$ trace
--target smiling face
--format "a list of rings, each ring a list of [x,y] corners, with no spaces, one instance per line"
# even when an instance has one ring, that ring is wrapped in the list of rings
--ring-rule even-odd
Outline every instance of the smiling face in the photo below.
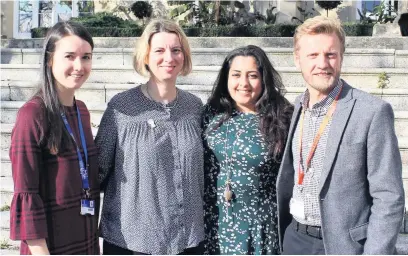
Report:
[[[237,109],[242,112],[256,112],[255,105],[262,92],[262,80],[260,72],[258,70],[257,64],[255,58],[251,56],[238,56],[233,59],[229,70],[228,79],[228,91],[231,97],[235,102]]]
[[[155,34],[151,37],[150,44],[150,49],[148,57],[148,65],[152,78],[156,79],[161,82],[166,81],[171,81],[175,83],[177,76],[180,72],[183,67],[184,61],[184,56],[179,38],[177,34],[164,32],[160,32]]]
[[[335,33],[332,34],[303,35],[298,42],[299,49],[295,53],[295,64],[301,71],[304,79],[308,85],[309,90],[314,90],[327,95],[335,85],[340,76],[342,61],[341,42]]]
[[[59,90],[62,91],[71,91],[80,88],[89,76],[92,66],[92,47],[88,42],[75,35],[70,35],[62,38],[55,43],[55,50],[52,56],[51,63],[50,63],[53,75]]]

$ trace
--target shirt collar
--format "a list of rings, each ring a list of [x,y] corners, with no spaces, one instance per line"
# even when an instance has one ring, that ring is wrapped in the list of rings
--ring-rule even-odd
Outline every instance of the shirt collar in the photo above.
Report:
[[[328,109],[335,99],[341,88],[343,83],[341,79],[339,79],[336,84],[334,88],[332,90],[328,95],[328,96],[316,103],[312,106],[312,109],[319,109],[324,108]],[[302,107],[308,109],[309,95],[310,97],[308,88],[303,94],[300,99],[301,105]]]

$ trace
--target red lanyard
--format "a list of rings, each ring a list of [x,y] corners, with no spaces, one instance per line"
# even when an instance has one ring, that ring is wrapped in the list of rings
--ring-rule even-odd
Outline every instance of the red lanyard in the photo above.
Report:
[[[315,137],[306,161],[306,170],[309,169],[311,162],[313,156],[316,150],[320,138],[334,113],[340,94],[342,90],[342,85],[335,99],[331,105],[323,120]],[[302,149],[303,127],[305,110],[306,108],[304,107],[301,114],[300,123],[299,144],[300,150],[299,167],[298,184],[301,185],[303,184],[304,176],[304,171],[301,163],[303,162]]]

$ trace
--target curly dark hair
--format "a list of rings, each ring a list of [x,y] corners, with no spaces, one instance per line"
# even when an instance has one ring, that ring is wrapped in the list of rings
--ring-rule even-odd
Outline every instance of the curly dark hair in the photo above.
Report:
[[[220,121],[213,129],[217,129],[223,122],[230,118],[235,107],[235,103],[228,91],[228,78],[229,72],[233,59],[238,56],[253,57],[256,61],[257,66],[262,78],[262,91],[255,105],[256,111],[260,118],[260,130],[268,145],[268,151],[270,155],[275,161],[280,162],[284,150],[294,106],[284,97],[285,90],[280,75],[273,67],[265,52],[259,47],[252,45],[243,47],[232,50],[225,59],[220,70],[207,104],[214,114],[224,114]]]

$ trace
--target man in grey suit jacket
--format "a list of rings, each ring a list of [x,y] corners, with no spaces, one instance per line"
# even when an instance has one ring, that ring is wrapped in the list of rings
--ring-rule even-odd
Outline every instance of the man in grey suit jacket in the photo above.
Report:
[[[394,124],[394,114],[391,106],[384,101],[352,87],[339,77],[345,48],[345,34],[338,20],[319,16],[308,20],[297,28],[294,39],[295,49],[294,53],[296,66],[300,68],[307,87],[307,91],[296,99],[294,112],[277,182],[277,191],[280,241],[284,254],[393,254],[399,230],[401,226],[404,206],[404,192],[402,182],[402,166]]]

